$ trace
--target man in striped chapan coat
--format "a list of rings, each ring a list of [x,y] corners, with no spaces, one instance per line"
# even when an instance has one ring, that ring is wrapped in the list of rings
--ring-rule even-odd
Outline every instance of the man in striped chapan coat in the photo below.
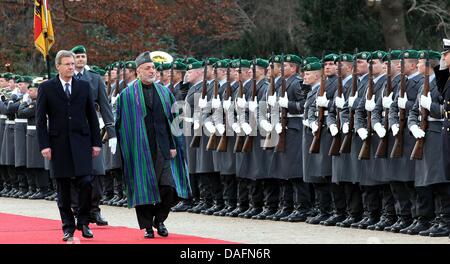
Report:
[[[145,230],[144,238],[154,238],[153,226],[157,229],[157,233],[164,237],[168,236],[168,232],[163,222],[167,219],[171,207],[175,205],[179,198],[188,198],[190,187],[187,165],[181,149],[183,137],[173,135],[171,125],[174,118],[171,112],[171,106],[175,100],[171,92],[160,84],[155,83],[156,77],[156,69],[148,51],[140,54],[136,59],[138,80],[129,85],[120,95],[117,101],[116,122],[116,128],[122,154],[124,179],[128,200],[128,208],[135,207],[138,221],[140,228]]]

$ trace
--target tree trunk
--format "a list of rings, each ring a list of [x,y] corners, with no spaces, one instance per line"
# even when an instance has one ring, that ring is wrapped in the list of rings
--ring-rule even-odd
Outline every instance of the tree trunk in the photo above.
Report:
[[[404,0],[381,0],[380,12],[381,20],[385,42],[386,48],[399,49],[404,49],[409,48],[410,44],[408,42],[406,35],[405,17],[404,6]]]

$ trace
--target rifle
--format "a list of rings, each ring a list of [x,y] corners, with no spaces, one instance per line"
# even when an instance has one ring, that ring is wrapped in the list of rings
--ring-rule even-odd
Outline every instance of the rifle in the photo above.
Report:
[[[416,140],[416,142],[410,157],[411,160],[422,160],[423,156],[423,147],[425,138],[424,137]],[[427,96],[430,91],[429,78],[430,65],[429,60],[429,51],[427,51],[426,54],[426,58],[424,80],[424,87],[422,95]],[[423,131],[426,131],[428,128],[428,122],[429,110],[425,108],[421,107],[421,122],[420,126]]]
[[[111,66],[108,66],[108,77],[107,90],[106,92],[108,97],[112,96],[111,95]]]
[[[119,63],[117,63],[117,67],[116,82],[115,89],[113,95],[115,98],[120,92],[120,72],[121,64]]]
[[[238,96],[237,98],[242,98],[244,95],[244,89],[242,80],[242,76],[241,63],[239,63],[238,73],[239,77],[237,78],[239,78],[238,83],[239,81]],[[234,153],[242,152],[243,144],[244,144],[245,136],[243,136],[237,135],[236,140],[234,147]],[[238,120],[239,118],[239,112],[238,114]],[[238,121],[239,123],[239,120]]]
[[[403,151],[404,132],[406,124],[406,110],[404,109],[399,108],[399,131],[395,138],[395,140],[393,148],[390,157],[393,158],[398,158],[402,157]],[[401,60],[401,70],[400,93],[399,97],[403,97],[405,96],[406,88],[405,70],[404,59],[402,55]]]
[[[269,87],[268,96],[273,96],[275,92],[275,79],[276,77],[274,73],[274,52],[272,52],[272,59],[270,65],[271,71],[270,82]],[[271,133],[268,133],[266,136],[263,146],[263,150],[267,150],[271,148]],[[267,105],[267,112],[270,116],[271,110],[271,106],[269,105]]]
[[[209,59],[206,59],[204,63],[205,63],[204,70],[202,86],[202,92],[201,97],[202,99],[206,97],[207,93],[207,63],[208,65],[207,60]],[[190,146],[192,148],[198,148],[200,145],[201,135],[196,134],[194,130],[194,135],[191,141]],[[201,133],[201,126],[199,129]]]
[[[225,119],[224,117],[225,123],[225,129],[226,129],[224,133],[221,137],[217,148],[217,151],[222,152],[227,152],[228,140],[227,134],[226,131],[228,126],[228,122],[227,113],[225,113]],[[226,96],[224,96],[224,100],[228,100],[232,95],[232,89],[230,83],[230,66],[231,62],[230,62],[227,67],[226,84]]]
[[[282,129],[281,133],[279,135],[279,139],[277,145],[275,149],[276,152],[285,152],[286,138],[287,115],[287,108],[281,108],[281,112],[280,121]],[[282,81],[281,86],[281,94],[279,94],[283,97],[286,93],[286,80],[284,76],[284,54],[282,54],[281,59],[281,77],[280,77]]]
[[[350,153],[351,151],[351,146],[353,133],[354,123],[354,117],[355,111],[351,108],[353,107],[349,107],[350,114],[349,117],[349,130],[347,134],[345,136],[340,149],[340,154],[346,153]],[[357,58],[355,57],[353,62],[352,77],[352,88],[351,95],[353,98],[356,94],[357,90],[357,83],[358,79],[357,72]],[[355,54],[357,54],[359,50],[355,49]]]
[[[318,121],[318,128],[316,132],[314,133],[314,137],[310,147],[309,149],[309,153],[319,153],[320,151],[321,132],[324,121],[324,114],[325,108],[323,107],[319,107],[319,113],[317,123]],[[320,87],[318,92],[319,96],[323,96],[325,92],[325,85],[326,78],[324,70],[324,62],[322,65]],[[323,61],[325,52],[323,52],[322,57],[322,63]]]
[[[328,155],[331,156],[338,156],[341,145],[340,120],[340,113],[341,111],[336,106],[336,125],[338,129],[338,134],[336,134],[333,138],[333,139]],[[338,80],[337,95],[341,98],[343,93],[342,76],[342,67],[341,52],[339,53],[338,66]]]
[[[376,151],[375,157],[378,158],[387,158],[388,146],[388,135],[385,135],[385,137],[381,138]],[[391,49],[390,49],[388,54],[387,73],[387,81],[384,95],[389,96],[392,91],[392,83],[391,62]],[[389,108],[385,108],[384,111],[385,116],[384,117],[383,124],[386,131],[389,131]]]
[[[217,138],[216,133],[212,133],[209,138],[207,145],[206,150],[210,151],[218,149],[217,148],[218,141]],[[218,86],[217,73],[217,67],[214,68],[214,73],[215,77],[214,81],[213,98],[217,98],[218,94],[218,90],[219,90]],[[215,111],[217,111],[220,109],[216,109],[214,112],[212,116],[215,114]]]
[[[359,160],[369,160],[370,158],[371,140],[372,128],[371,121],[371,117],[372,113],[369,111],[367,111],[367,125],[368,135],[367,137],[364,141],[359,154],[358,157]],[[372,100],[373,96],[374,96],[373,91],[373,63],[372,59],[370,59],[369,64],[368,82],[367,95],[367,100]]]
[[[170,72],[171,76],[170,79],[170,83],[169,88],[173,95],[174,93],[174,62],[172,62]]]
[[[252,100],[255,101],[257,100],[257,92],[256,88],[257,84],[256,75],[256,58],[253,59],[252,78]],[[253,145],[253,139],[254,137],[250,135],[247,135],[247,136],[244,143],[242,151],[245,152],[251,152]],[[249,120],[250,122],[250,117]]]

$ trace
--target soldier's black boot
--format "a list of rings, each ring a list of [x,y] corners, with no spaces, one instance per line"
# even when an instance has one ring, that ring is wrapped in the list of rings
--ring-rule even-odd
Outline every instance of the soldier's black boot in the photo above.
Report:
[[[265,220],[267,216],[272,215],[277,212],[276,208],[264,208],[263,211],[258,214],[251,217],[252,219],[261,220]]]

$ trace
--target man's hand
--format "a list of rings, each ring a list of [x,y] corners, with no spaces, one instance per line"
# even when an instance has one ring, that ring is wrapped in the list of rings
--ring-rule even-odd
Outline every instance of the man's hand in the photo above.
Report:
[[[350,96],[348,101],[350,109],[351,107],[352,109],[355,101],[358,97],[358,91],[357,93],[356,91],[355,96]]]
[[[316,100],[316,102],[317,106],[327,108],[329,103],[329,100],[327,98],[326,92],[322,95],[324,96],[318,96]]]
[[[337,135],[339,131],[336,124],[331,124],[329,128],[330,132],[333,137]]]
[[[41,153],[44,158],[48,160],[51,160],[51,150],[50,148],[46,148],[42,150]]]
[[[365,140],[368,136],[368,130],[365,128],[359,128],[357,131],[357,133],[362,140]]]
[[[398,134],[399,130],[399,124],[395,124],[391,126],[391,129],[394,137]]]
[[[382,99],[382,103],[384,108],[390,108],[390,107],[393,102],[393,92],[391,92],[387,97],[383,97]]]
[[[175,149],[170,149],[170,157],[173,159],[177,154],[177,150]]]
[[[101,149],[100,147],[92,147],[92,156],[93,158],[97,157],[100,153]]]
[[[345,99],[342,97],[336,96],[335,103],[336,107],[340,109],[343,109],[345,104]]]
[[[367,99],[365,103],[365,110],[371,112],[375,109],[376,105],[375,100],[375,96],[373,96],[371,100]]]
[[[342,130],[343,134],[347,134],[349,131],[349,123],[347,122],[346,121],[343,125]]]
[[[268,100],[267,101],[270,106],[273,107],[275,106],[277,100],[276,95],[271,95],[273,96],[268,96]]]
[[[408,98],[407,98],[405,93],[405,97],[400,97],[399,95],[398,100],[398,107],[402,109],[405,109],[406,108],[406,104],[408,100]]]
[[[278,104],[279,102],[280,107],[287,108],[288,108],[288,105],[289,101],[287,95],[286,93],[285,96],[279,98]]]

